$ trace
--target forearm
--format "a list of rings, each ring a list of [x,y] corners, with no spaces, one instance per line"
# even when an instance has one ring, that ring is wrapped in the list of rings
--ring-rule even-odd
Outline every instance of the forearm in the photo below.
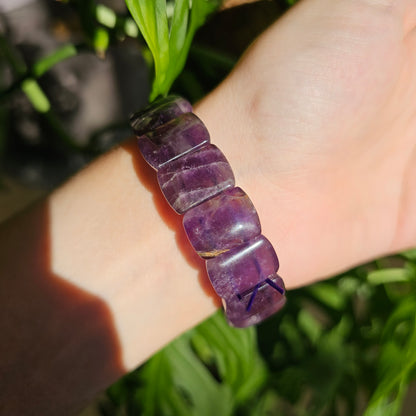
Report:
[[[0,298],[1,305],[0,328],[2,338],[0,360],[0,414],[27,414],[28,409],[35,414],[72,414],[125,372],[135,367],[177,335],[209,315],[215,309],[215,300],[206,283],[201,262],[191,253],[180,229],[180,218],[171,213],[156,191],[153,173],[137,165],[128,145],[114,151],[95,163],[51,196],[47,202],[2,228]]]

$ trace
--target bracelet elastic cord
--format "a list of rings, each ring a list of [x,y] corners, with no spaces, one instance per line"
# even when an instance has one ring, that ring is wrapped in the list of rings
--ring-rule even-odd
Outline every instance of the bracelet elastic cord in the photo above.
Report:
[[[201,120],[193,113],[190,103],[178,96],[169,96],[157,100],[143,110],[132,115],[131,125],[138,139],[139,148],[144,158],[157,172],[157,178],[161,189],[170,206],[179,214],[183,214],[183,224],[190,242],[198,254],[205,259],[208,275],[215,291],[222,299],[228,322],[234,327],[244,327],[259,323],[282,308],[286,300],[283,280],[277,273],[279,266],[278,258],[270,242],[262,235],[258,215],[252,203],[244,191],[235,185],[233,172],[225,157],[219,149],[210,143],[209,133]]]

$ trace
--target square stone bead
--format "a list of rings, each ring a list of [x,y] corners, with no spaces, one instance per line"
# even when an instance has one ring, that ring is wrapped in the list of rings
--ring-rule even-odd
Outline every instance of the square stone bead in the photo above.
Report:
[[[215,145],[207,145],[197,150],[189,153],[162,166],[157,173],[158,182],[163,193],[168,202],[177,213],[182,214],[191,208],[197,205],[227,189],[234,187],[234,175],[228,162],[220,150]]]
[[[227,319],[230,325],[241,328],[257,324],[261,322],[280,310],[285,305],[286,301],[284,284],[282,279],[279,275],[275,275],[270,278],[271,285],[269,282],[263,282],[257,289],[254,294],[254,290],[245,293],[241,298],[237,296],[233,296],[227,299],[223,299],[224,308]]]
[[[147,133],[184,113],[192,112],[192,106],[188,101],[178,96],[170,95],[172,96],[163,97],[156,100],[142,110],[135,113],[130,117],[130,123],[136,135],[140,136]]]
[[[261,228],[259,218],[254,206],[245,192],[241,188],[237,187],[225,191],[195,207],[186,212],[183,219],[183,224],[188,237],[194,248],[201,257],[206,258],[214,257],[240,245],[261,233]]]
[[[157,170],[165,164],[197,148],[209,143],[210,139],[209,134],[205,126],[199,118],[192,113],[185,113],[173,119],[153,130],[139,137],[138,142],[139,148],[144,158],[151,166]]]
[[[243,294],[258,284],[263,282],[271,276],[275,276],[279,267],[279,262],[273,246],[264,236],[261,235],[254,238],[240,246],[218,256],[206,261],[208,275],[215,290],[219,296],[227,300]]]

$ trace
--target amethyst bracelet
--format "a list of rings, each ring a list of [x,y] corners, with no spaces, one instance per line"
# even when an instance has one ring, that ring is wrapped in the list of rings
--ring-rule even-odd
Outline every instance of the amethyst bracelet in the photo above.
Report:
[[[157,100],[141,111],[131,115],[131,125],[138,139],[139,148],[144,158],[157,172],[157,178],[161,189],[170,206],[179,214],[183,214],[183,224],[190,242],[198,254],[205,259],[208,275],[215,291],[222,298],[225,311],[229,324],[236,327],[244,327],[259,323],[282,308],[286,300],[283,280],[277,273],[279,266],[278,258],[270,242],[262,235],[258,215],[251,201],[242,189],[235,186],[234,176],[231,168],[225,157],[218,148],[210,143],[209,133],[201,120],[193,114],[191,104],[179,96],[169,96]]]

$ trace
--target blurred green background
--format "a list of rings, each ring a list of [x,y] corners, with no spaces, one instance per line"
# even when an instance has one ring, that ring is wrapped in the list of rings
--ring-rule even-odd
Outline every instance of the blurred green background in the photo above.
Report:
[[[109,388],[83,415],[193,415],[197,416],[254,415],[346,415],[386,416],[415,414],[411,383],[416,377],[416,249],[361,266],[325,282],[289,293],[287,306],[282,312],[256,328],[238,330],[228,327],[220,312],[174,341],[139,368]],[[146,104],[151,93],[155,60],[122,0],[95,1],[89,0],[3,0],[0,6],[0,98],[0,158],[1,162],[0,221],[4,219],[58,185],[88,162],[129,136],[128,115]],[[220,11],[218,0],[194,1],[206,7],[198,17],[198,26],[209,16],[189,45],[185,69],[168,67],[167,71],[180,72],[171,90],[196,101],[213,88],[225,77],[250,42],[292,4],[288,0],[268,0]],[[171,30],[174,2],[169,0],[167,10]],[[179,19],[176,24],[179,31],[183,22]]]

